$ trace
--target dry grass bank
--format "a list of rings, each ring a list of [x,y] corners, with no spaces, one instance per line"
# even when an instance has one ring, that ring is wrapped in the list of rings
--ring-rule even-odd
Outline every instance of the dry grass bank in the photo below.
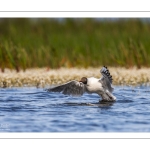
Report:
[[[72,80],[80,80],[80,78],[84,76],[89,77],[93,76],[95,77],[99,77],[101,76],[99,72],[101,67],[100,68],[96,68],[80,69],[75,68],[67,69],[68,68],[53,69],[47,70],[47,68],[35,69],[28,69],[24,72],[25,71],[21,71],[18,73],[14,70],[12,70],[6,69],[4,73],[0,72],[0,87],[8,87],[29,86],[44,87],[49,86],[53,84],[59,84]],[[150,81],[150,68],[146,68],[138,69],[134,68],[130,69],[121,68],[117,67],[118,68],[113,67],[109,67],[110,72],[113,77],[113,84],[116,85],[133,85],[145,83],[147,85],[149,85]]]

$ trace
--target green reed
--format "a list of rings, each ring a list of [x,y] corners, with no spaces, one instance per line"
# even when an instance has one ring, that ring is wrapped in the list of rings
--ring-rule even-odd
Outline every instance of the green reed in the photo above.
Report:
[[[14,18],[10,19],[9,18],[5,19],[0,19],[0,67],[3,72],[5,68],[17,69],[17,70],[35,67],[46,67],[50,68],[69,67],[85,67],[92,66],[96,67],[101,65],[118,66],[123,66],[128,67],[137,66],[139,69],[143,66],[149,67],[150,61],[150,23],[137,19],[121,19],[113,21],[107,20],[99,21],[92,19],[65,19],[61,21],[56,19],[36,19]]]

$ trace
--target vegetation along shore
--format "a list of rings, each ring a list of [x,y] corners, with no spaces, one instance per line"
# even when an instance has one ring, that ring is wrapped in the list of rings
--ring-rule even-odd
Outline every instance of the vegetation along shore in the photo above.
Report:
[[[69,18],[61,19],[51,19],[47,18],[43,19],[11,18],[4,18],[0,20],[0,69],[4,72],[6,68],[15,69],[19,72],[20,69],[43,67],[57,68],[62,67],[97,67],[101,65],[112,66],[116,66],[129,68],[135,66],[138,68],[145,67],[150,67],[150,21],[148,21],[137,19],[121,19],[115,20],[105,19],[93,19],[87,18],[73,19]]]
[[[59,84],[73,79],[78,80],[83,76],[92,76],[99,77],[100,75],[99,71],[102,65],[108,66],[113,77],[113,84],[118,85],[128,84],[132,85],[139,84],[149,84],[150,80],[150,19],[142,19],[130,18],[118,19],[78,18],[70,19],[72,18],[59,18],[55,19],[45,18],[1,18],[0,21],[0,87],[28,86],[45,87],[52,84]]]
[[[28,69],[24,72],[22,69],[18,74],[15,70],[6,69],[4,73],[0,72],[0,87],[16,87],[29,86],[40,87],[44,88],[48,86],[64,83],[71,80],[80,80],[81,77],[86,76],[84,77],[89,77],[93,76],[95,77],[99,77],[101,76],[100,72],[101,66],[97,68],[68,68],[50,69],[46,68],[36,69]],[[135,67],[128,69],[121,67],[109,67],[110,72],[113,77],[113,85],[142,85],[140,84],[149,85],[150,83],[150,75],[149,77],[150,72],[150,68],[144,68],[138,69]]]

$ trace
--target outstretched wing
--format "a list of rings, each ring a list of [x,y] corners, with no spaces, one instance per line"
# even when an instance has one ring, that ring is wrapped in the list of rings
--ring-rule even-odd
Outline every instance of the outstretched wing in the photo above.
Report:
[[[81,82],[79,82],[74,80],[72,81],[71,81],[65,84],[62,84],[62,85],[47,89],[48,92],[61,92],[66,95],[79,96],[83,95],[83,94],[85,91],[85,87],[83,83]]]
[[[112,93],[114,89],[111,87],[112,81],[113,80],[111,75],[110,74],[109,69],[108,71],[107,67],[104,66],[100,71],[100,72],[102,75],[103,76],[100,80],[100,81],[102,84],[102,86],[110,92]]]
[[[109,69],[108,71],[107,67],[104,66],[100,71],[100,72],[103,76],[104,77],[112,84],[112,80],[113,80],[111,75],[110,74]]]

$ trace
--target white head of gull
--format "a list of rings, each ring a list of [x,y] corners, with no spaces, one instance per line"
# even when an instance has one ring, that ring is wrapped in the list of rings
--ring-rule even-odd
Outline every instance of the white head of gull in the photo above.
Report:
[[[80,81],[73,80],[61,85],[47,89],[48,92],[61,92],[66,95],[79,96],[81,96],[86,92],[90,94],[93,93],[97,93],[100,97],[101,95],[102,100],[107,101],[115,101],[116,99],[116,98],[112,93],[114,89],[111,85],[112,85],[112,80],[113,80],[111,75],[110,74],[108,69],[104,65],[100,71],[100,72],[102,75],[102,77],[98,79],[94,77],[88,77],[90,78],[84,77],[82,77]]]

